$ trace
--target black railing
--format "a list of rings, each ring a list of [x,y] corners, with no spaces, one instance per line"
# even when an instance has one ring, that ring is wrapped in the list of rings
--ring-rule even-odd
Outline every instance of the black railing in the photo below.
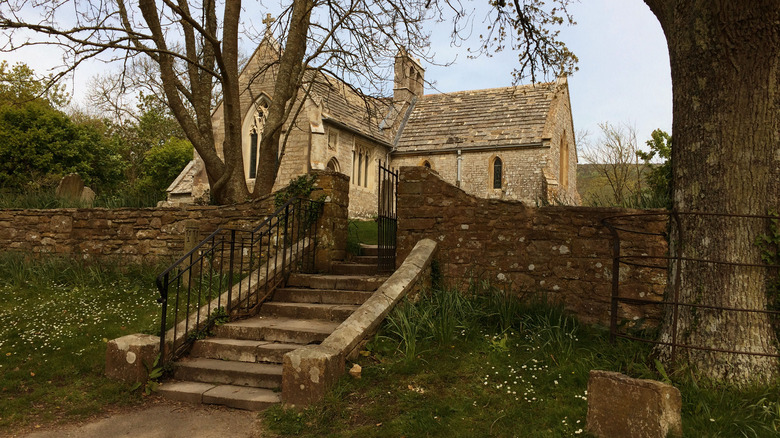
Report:
[[[399,173],[383,166],[380,160],[378,168],[378,180],[379,184],[378,191],[378,240],[377,244],[378,264],[378,269],[381,273],[395,270],[396,258],[397,206],[397,195],[398,179]]]
[[[195,340],[206,336],[215,323],[254,314],[258,308],[292,271],[313,271],[316,241],[316,224],[323,203],[295,197],[286,203],[253,230],[219,228],[158,276],[157,282],[162,308],[160,335],[161,363],[170,362],[183,354]]]
[[[611,231],[613,256],[612,271],[612,291],[610,315],[610,337],[613,342],[617,338],[621,338],[669,347],[671,360],[673,364],[679,349],[717,352],[744,355],[780,357],[776,352],[744,351],[732,348],[714,348],[708,345],[694,345],[682,341],[678,326],[681,312],[693,309],[716,311],[724,319],[733,314],[764,314],[771,318],[775,327],[780,319],[780,312],[776,308],[750,308],[742,306],[709,305],[696,302],[691,298],[685,299],[681,296],[681,275],[683,263],[726,266],[743,269],[766,269],[775,272],[780,269],[780,265],[771,263],[757,263],[707,259],[687,257],[683,255],[688,242],[685,238],[687,234],[681,218],[711,218],[738,221],[777,221],[777,216],[769,215],[754,215],[675,211],[671,212],[646,213],[618,215],[605,218],[601,222]],[[663,299],[628,297],[621,294],[621,266],[660,272],[668,272],[671,266],[674,277],[672,286]],[[667,317],[671,327],[670,339],[666,341],[622,332],[618,322],[621,305],[647,309],[657,309],[654,313],[660,318],[664,308],[670,313]],[[627,254],[622,251],[621,233],[639,235],[659,236],[675,242],[667,255]],[[650,231],[641,224],[629,224],[632,220],[649,218],[647,217],[667,217],[665,229],[670,231]],[[769,303],[771,307],[777,304]]]

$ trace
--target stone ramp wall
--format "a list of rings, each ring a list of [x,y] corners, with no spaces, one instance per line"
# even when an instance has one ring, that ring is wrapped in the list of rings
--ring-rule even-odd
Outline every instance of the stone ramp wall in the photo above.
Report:
[[[469,195],[423,167],[401,167],[398,206],[398,263],[402,262],[415,243],[426,237],[438,242],[438,258],[444,282],[463,287],[473,280],[486,280],[496,286],[509,287],[517,293],[540,292],[561,303],[583,321],[609,324],[612,269],[612,243],[610,231],[600,223],[603,218],[614,215],[640,213],[642,211],[613,208],[563,207],[531,207],[519,202],[481,199]],[[632,268],[623,265],[620,272],[621,296],[661,299],[666,281],[665,270]],[[621,233],[623,254],[665,256],[668,245],[661,236]],[[662,215],[623,221],[629,228],[657,232],[665,231],[666,221]],[[640,308],[621,304],[619,315],[620,319],[658,318],[660,306]]]

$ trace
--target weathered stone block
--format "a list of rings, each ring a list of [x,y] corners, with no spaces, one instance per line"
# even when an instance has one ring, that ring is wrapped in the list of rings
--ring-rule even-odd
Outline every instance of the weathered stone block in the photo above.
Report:
[[[681,405],[681,396],[678,388],[656,381],[630,378],[619,373],[605,371],[591,370],[588,385],[588,401],[587,430],[598,437],[609,438],[635,437],[640,438],[664,438],[668,436],[682,436]]]
[[[160,338],[156,336],[143,334],[131,334],[109,341],[107,345],[106,356],[106,366],[105,373],[107,377],[131,383],[147,381],[148,376],[148,370],[154,362],[159,352]]]
[[[284,354],[282,381],[282,392],[285,405],[303,407],[321,400],[327,392],[344,372],[345,368],[345,361],[343,356],[336,350],[317,345],[310,345]]]

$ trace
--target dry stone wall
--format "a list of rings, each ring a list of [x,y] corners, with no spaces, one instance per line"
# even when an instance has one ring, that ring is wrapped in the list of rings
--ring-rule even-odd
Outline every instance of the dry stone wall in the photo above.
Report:
[[[439,244],[438,257],[444,281],[463,286],[473,279],[489,280],[494,285],[510,288],[517,293],[540,292],[559,302],[586,322],[607,324],[609,320],[612,271],[612,243],[610,231],[600,222],[604,217],[634,213],[639,211],[613,208],[551,207],[534,208],[517,201],[505,201],[477,198],[446,182],[435,173],[422,167],[401,167],[398,206],[398,262],[402,262],[416,242],[423,238],[431,238]],[[666,280],[664,271],[624,266],[620,270],[621,296],[661,300]],[[667,245],[663,237],[638,234],[621,234],[621,254],[661,256],[666,255]],[[635,218],[624,223],[628,228],[659,232],[665,229],[666,223],[661,216]],[[620,319],[633,320],[647,317],[655,321],[660,310],[621,305],[618,315]]]
[[[12,210],[0,210],[0,247],[7,251],[16,251],[41,254],[75,255],[84,257],[107,256],[123,256],[130,260],[142,260],[154,258],[170,258],[182,255],[184,243],[185,225],[190,220],[195,220],[199,228],[200,240],[221,226],[248,228],[258,224],[274,209],[273,195],[252,202],[227,206],[187,206],[183,208],[106,209],[102,208],[82,209]]]

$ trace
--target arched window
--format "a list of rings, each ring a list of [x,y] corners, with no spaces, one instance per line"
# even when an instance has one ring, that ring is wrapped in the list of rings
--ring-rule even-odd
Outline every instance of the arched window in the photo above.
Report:
[[[425,160],[422,165],[427,168],[430,169],[432,168],[431,163],[426,160]]]
[[[333,156],[329,161],[327,165],[327,169],[336,172],[340,172],[340,166],[337,159]]]
[[[363,154],[358,152],[357,178],[357,186],[361,185],[363,160]]]
[[[256,178],[257,174],[258,161],[260,141],[267,115],[268,103],[266,99],[259,99],[255,106],[255,112],[250,130],[249,162],[248,175],[249,178]]]
[[[502,161],[499,157],[495,157],[493,164],[493,183],[492,185],[493,189],[502,189]]]
[[[369,166],[369,158],[367,153],[366,156],[364,163],[365,168],[364,179],[364,187],[368,187]]]
[[[355,175],[356,177],[356,164],[355,166],[356,160],[356,153],[354,149],[352,152],[352,161],[351,168],[352,166],[351,182],[352,184],[356,184]]]

